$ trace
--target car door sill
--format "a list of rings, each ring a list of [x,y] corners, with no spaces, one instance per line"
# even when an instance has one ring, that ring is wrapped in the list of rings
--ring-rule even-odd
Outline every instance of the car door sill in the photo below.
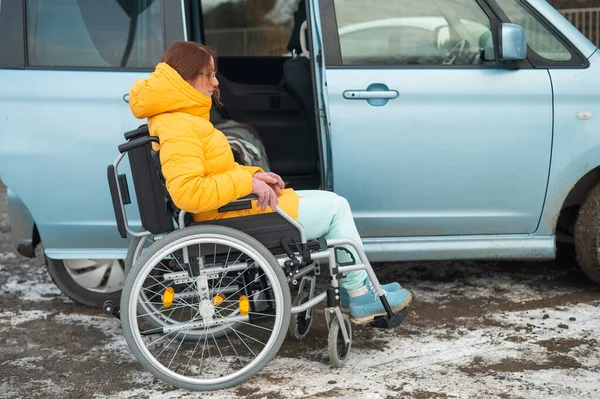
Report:
[[[362,238],[366,253],[371,261],[443,260],[460,259],[553,259],[555,255],[555,236],[514,235],[486,235],[484,236],[453,236]]]

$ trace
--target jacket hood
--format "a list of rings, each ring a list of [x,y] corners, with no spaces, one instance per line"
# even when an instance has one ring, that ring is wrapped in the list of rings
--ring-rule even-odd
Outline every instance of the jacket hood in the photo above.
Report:
[[[195,89],[187,82],[171,67],[168,64],[160,62],[147,79],[140,79],[136,81],[130,89],[129,98],[129,102],[132,113],[139,119],[148,118],[159,114],[171,112],[182,112],[202,117],[208,120],[212,103],[212,98],[200,92]]]

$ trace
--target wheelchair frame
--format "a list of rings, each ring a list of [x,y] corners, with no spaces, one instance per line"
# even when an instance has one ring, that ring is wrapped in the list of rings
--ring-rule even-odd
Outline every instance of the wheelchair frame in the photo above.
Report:
[[[274,255],[281,255],[276,258],[278,265],[283,268],[287,282],[295,286],[300,282],[296,299],[301,299],[307,283],[309,287],[308,299],[291,307],[289,311],[291,315],[303,314],[308,326],[306,330],[292,336],[302,340],[310,328],[313,307],[326,300],[325,317],[329,332],[330,359],[334,365],[341,365],[346,362],[351,343],[351,325],[340,309],[340,289],[339,282],[348,272],[365,270],[388,315],[376,317],[371,323],[372,327],[395,328],[401,324],[407,313],[406,308],[397,313],[393,312],[374,272],[361,246],[355,241],[348,239],[325,240],[324,238],[308,241],[303,226],[278,207],[273,213],[221,219],[204,222],[190,223],[190,214],[175,207],[165,187],[157,152],[152,150],[152,143],[158,143],[158,138],[149,135],[147,125],[142,125],[138,129],[125,133],[126,143],[119,146],[119,154],[113,164],[108,167],[107,173],[118,230],[124,239],[129,235],[137,239],[152,236],[163,236],[175,231],[184,231],[192,225],[215,225],[233,228],[254,238]],[[118,167],[126,154],[129,158],[142,226],[145,231],[135,232],[129,227],[125,206],[131,202],[126,176],[118,173]],[[314,263],[328,259],[330,285],[325,292],[314,295],[316,280],[315,275],[320,274],[320,263]],[[358,261],[338,264],[335,249],[342,246],[352,246],[359,256]],[[251,201],[258,197],[251,195],[232,202],[220,208],[219,213],[251,208]],[[184,327],[174,325],[163,325],[147,330],[139,330],[142,335],[172,332]],[[109,300],[104,307],[104,312],[120,318],[119,308]],[[248,315],[227,316],[227,323],[252,322]],[[206,327],[213,319],[184,325],[188,329]],[[180,272],[182,278],[201,279],[202,270],[198,269],[198,276],[192,276],[191,270]],[[183,265],[190,265],[190,256],[186,246],[183,250]],[[342,337],[341,355],[335,347],[332,356],[332,345],[339,345]],[[235,266],[223,267],[223,273],[235,271]],[[202,288],[197,281],[197,292],[207,288],[206,283]],[[135,245],[129,249],[140,253],[141,249]],[[217,273],[220,269],[212,267],[209,273]],[[207,389],[204,387],[192,387],[192,389]],[[336,337],[331,337],[334,327]],[[189,384],[180,386],[190,388]]]

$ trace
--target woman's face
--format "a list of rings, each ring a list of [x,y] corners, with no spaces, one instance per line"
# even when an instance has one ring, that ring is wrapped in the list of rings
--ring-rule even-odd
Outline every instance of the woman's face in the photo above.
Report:
[[[214,90],[219,84],[215,74],[214,61],[211,57],[208,70],[203,71],[192,85],[195,89],[204,94],[210,97],[212,96]]]

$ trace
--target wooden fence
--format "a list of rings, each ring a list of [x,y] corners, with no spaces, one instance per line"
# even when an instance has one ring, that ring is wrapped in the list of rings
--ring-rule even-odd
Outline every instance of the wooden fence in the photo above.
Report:
[[[590,40],[597,46],[600,46],[600,7],[596,7],[592,8],[568,9],[559,10],[562,14]]]

